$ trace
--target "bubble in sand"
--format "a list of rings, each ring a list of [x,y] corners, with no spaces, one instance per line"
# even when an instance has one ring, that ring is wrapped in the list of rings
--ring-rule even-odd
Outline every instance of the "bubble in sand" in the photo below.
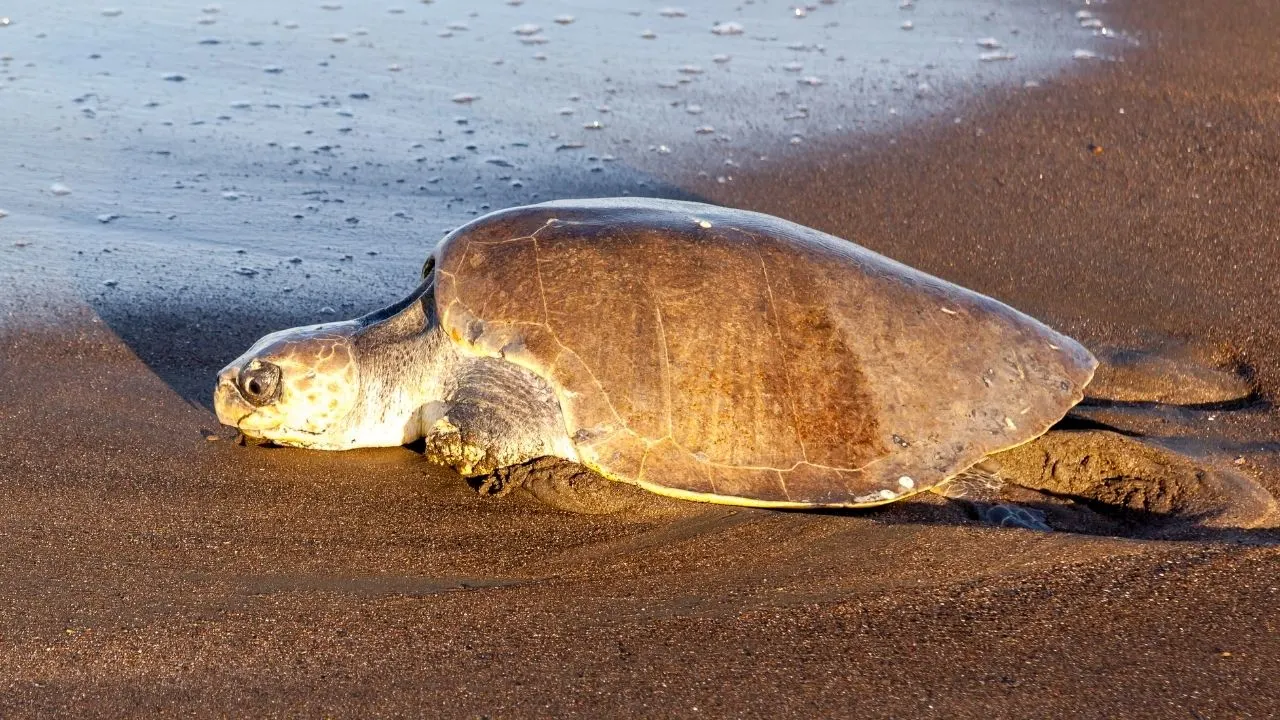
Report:
[[[338,43],[343,43],[348,42],[349,38],[346,34],[340,33],[332,34],[329,39],[333,42]]]
[[[101,13],[104,17],[117,17],[121,15],[123,11],[118,8],[108,8],[102,10]]]
[[[566,15],[560,15],[554,18],[554,22],[561,25],[566,25],[571,24],[576,21],[573,15],[564,14]]]
[[[0,27],[4,27],[11,26],[12,22],[11,18],[7,17],[0,17]]]
[[[217,22],[217,18],[207,15],[197,18],[196,23],[203,25],[211,25]]]
[[[116,287],[118,284],[118,280],[109,279],[102,282],[105,287],[112,288]]]
[[[239,200],[242,196],[242,194],[238,192],[232,191],[225,191],[220,194],[223,199],[231,201]]]
[[[558,109],[557,113],[563,116],[568,116],[574,114],[575,109],[571,107],[566,106]]]
[[[1082,60],[1100,59],[1103,57],[1092,50],[1084,49],[1075,49],[1072,54],[1073,59]]]
[[[684,9],[673,7],[666,7],[659,10],[659,14],[664,17],[677,18],[687,17],[687,13]]]
[[[701,67],[694,65],[685,65],[678,68],[678,72],[688,75],[698,75],[704,72]]]
[[[641,38],[646,39],[654,39],[657,37],[656,33],[651,30],[644,30],[640,35]]]
[[[101,214],[95,217],[99,222],[103,224],[107,224],[119,218],[120,216],[114,213],[108,213],[106,214]]]
[[[534,60],[543,61],[547,60],[547,55],[542,52],[538,52],[532,56]]]
[[[728,63],[732,58],[729,54],[717,54],[712,57],[714,63],[723,64]]]
[[[603,123],[599,120],[596,120],[583,124],[584,129],[595,130],[599,130],[605,127]]]
[[[978,59],[983,62],[987,62],[1010,61],[1016,59],[1016,55],[1003,50],[996,50],[992,51],[979,53]]]
[[[479,99],[481,96],[471,93],[464,93],[466,92],[456,94],[451,98],[452,102],[459,104],[469,104]]]
[[[300,25],[295,21],[286,21],[281,25],[286,29],[297,29]]]
[[[900,26],[902,30],[912,30],[914,27],[914,23],[909,20],[902,22]]]
[[[454,21],[456,22],[449,22],[446,26],[448,29],[458,31],[469,31],[469,26],[467,23]]]
[[[711,30],[713,34],[724,36],[739,35],[743,34],[745,30],[742,24],[734,21],[714,24]]]
[[[8,212],[2,209],[0,209],[0,219],[2,219],[8,216],[9,214]]]
[[[1001,47],[1001,43],[995,38],[988,37],[977,40],[976,44],[980,47],[987,49],[996,49]]]
[[[689,114],[694,115],[698,115],[702,113],[703,109],[700,105],[694,104],[690,104],[686,106],[685,111]]]
[[[793,12],[793,17],[800,19],[808,16],[808,12],[807,8],[798,6],[792,8]]]
[[[513,33],[520,36],[532,36],[538,34],[541,30],[541,26],[531,23],[527,23],[513,27],[512,30]]]
[[[803,70],[803,64],[798,62],[789,62],[782,66],[783,70],[790,72],[799,72]]]
[[[546,36],[538,34],[540,35],[524,36],[520,38],[521,43],[528,45],[541,45],[546,44],[550,41]]]
[[[702,135],[711,134],[715,133],[715,127],[708,125],[703,125],[695,128],[694,133]]]
[[[815,76],[807,76],[797,80],[800,84],[812,87],[815,87],[824,84],[824,80]]]
[[[234,109],[251,109],[251,103],[247,101],[234,101],[230,103],[230,107]]]
[[[65,196],[71,194],[72,191],[70,187],[60,182],[55,182],[49,187],[49,191],[56,196]]]

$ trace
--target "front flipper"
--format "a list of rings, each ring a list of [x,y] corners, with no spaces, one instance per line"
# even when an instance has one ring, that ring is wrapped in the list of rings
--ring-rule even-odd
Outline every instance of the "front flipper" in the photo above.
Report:
[[[988,524],[1003,527],[1014,527],[1050,533],[1053,529],[1047,524],[1045,514],[1039,510],[1005,502],[1001,493],[1004,483],[993,463],[985,461],[972,467],[946,482],[932,488],[933,492],[949,499],[962,501],[972,508],[978,518]]]
[[[576,513],[601,514],[640,510],[663,514],[678,502],[663,498],[636,487],[604,478],[578,463],[576,450],[568,437],[556,397],[544,380],[525,369],[499,358],[472,358],[458,377],[457,386],[426,420],[430,423],[424,435],[424,452],[429,460],[452,467],[469,480],[482,495],[501,496],[521,487],[540,501],[554,508]]]
[[[456,388],[425,418],[424,451],[429,460],[452,467],[465,477],[487,476],[500,469],[545,456],[557,456],[576,461],[576,454],[566,432],[557,400],[545,381],[523,368],[498,358],[473,358],[458,374]]]

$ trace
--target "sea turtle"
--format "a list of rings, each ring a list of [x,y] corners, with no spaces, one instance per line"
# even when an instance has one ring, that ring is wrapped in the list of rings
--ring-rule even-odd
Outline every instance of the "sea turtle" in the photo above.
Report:
[[[218,418],[250,437],[285,445],[331,450],[408,444],[423,438],[426,455],[495,491],[540,475],[607,478],[675,498],[771,508],[844,508],[882,505],[928,490],[985,500],[988,520],[1045,529],[1037,514],[998,503],[983,459],[1040,437],[1083,397],[1098,362],[1081,344],[998,301],[905,266],[850,242],[772,216],[696,203],[652,199],[614,198],[551,202],[493,212],[456,230],[442,240],[424,266],[421,285],[404,301],[357,319],[270,333],[221,371],[214,398]]]

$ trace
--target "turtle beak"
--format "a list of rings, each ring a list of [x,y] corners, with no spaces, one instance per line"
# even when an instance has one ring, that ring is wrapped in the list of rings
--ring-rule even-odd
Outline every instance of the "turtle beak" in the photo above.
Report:
[[[214,392],[213,405],[220,424],[238,428],[239,422],[254,412],[254,407],[243,398],[237,387],[239,368],[232,365],[223,369],[219,374],[217,383]]]

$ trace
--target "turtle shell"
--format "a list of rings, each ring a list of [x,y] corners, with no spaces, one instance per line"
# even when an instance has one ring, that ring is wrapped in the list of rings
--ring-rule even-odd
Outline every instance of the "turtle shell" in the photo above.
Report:
[[[878,505],[923,490],[949,479],[991,453],[1022,444],[1042,434],[1080,400],[1097,362],[1079,343],[997,301],[923,273],[844,240],[767,215],[688,202],[616,198],[552,202],[491,213],[451,233],[435,250],[435,303],[440,322],[457,345],[472,354],[503,357],[545,378],[558,396],[567,430],[584,464],[609,478],[677,497],[747,505],[789,507]]]

